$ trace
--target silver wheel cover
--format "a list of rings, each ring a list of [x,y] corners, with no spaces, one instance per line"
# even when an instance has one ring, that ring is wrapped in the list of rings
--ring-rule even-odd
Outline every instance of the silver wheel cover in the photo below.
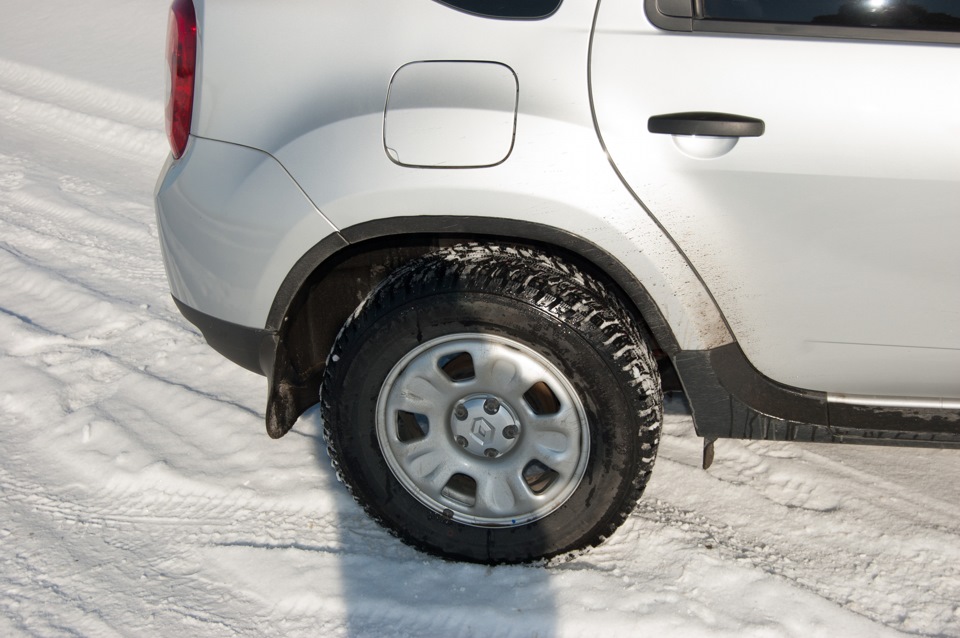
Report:
[[[474,526],[501,527],[520,525],[543,518],[560,507],[576,490],[586,470],[589,453],[589,426],[582,402],[566,376],[543,356],[523,344],[500,336],[467,333],[444,336],[422,344],[403,357],[388,374],[378,397],[376,431],[381,451],[393,475],[420,503],[452,520]]]

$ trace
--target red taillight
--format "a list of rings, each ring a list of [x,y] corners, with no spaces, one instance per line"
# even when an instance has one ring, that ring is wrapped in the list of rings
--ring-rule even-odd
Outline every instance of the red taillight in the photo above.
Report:
[[[192,0],[173,0],[168,29],[168,62],[170,73],[170,88],[166,110],[166,130],[174,158],[181,157],[186,147],[190,131],[194,97],[197,44],[197,26],[196,15]]]

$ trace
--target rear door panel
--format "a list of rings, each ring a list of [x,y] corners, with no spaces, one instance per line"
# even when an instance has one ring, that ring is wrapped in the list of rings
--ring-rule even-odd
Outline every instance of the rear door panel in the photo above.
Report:
[[[658,30],[645,19],[642,0],[601,0],[592,50],[591,85],[599,129],[612,160],[628,185],[673,238],[709,287],[747,356],[762,373],[784,384],[822,391],[885,396],[960,397],[960,74],[960,46],[853,40],[683,33]],[[715,159],[696,159],[682,153],[670,135],[649,133],[647,120],[653,115],[704,110],[763,119],[766,131],[760,137],[742,138],[730,152]]]

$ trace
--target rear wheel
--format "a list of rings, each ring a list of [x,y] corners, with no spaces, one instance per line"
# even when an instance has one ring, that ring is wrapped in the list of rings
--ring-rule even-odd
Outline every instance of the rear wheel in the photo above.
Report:
[[[398,270],[379,286],[343,328],[328,361],[321,397],[327,442],[338,474],[367,511],[406,542],[441,556],[488,563],[517,562],[552,556],[598,543],[624,521],[642,492],[654,462],[661,417],[659,379],[648,349],[625,307],[596,281],[565,262],[538,251],[494,246],[460,246],[429,255]]]

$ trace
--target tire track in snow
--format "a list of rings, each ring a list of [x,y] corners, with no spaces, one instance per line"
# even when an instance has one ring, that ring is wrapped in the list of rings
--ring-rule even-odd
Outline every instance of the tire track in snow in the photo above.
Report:
[[[86,250],[86,257],[94,256],[101,257],[106,253],[116,254],[116,246],[127,246],[143,242],[144,236],[154,238],[155,232],[152,223],[147,221],[154,212],[143,206],[137,207],[136,212],[128,217],[120,217],[111,211],[109,217],[102,208],[95,212],[78,206],[64,199],[35,194],[26,189],[4,191],[0,186],[0,203],[7,208],[3,223],[11,228],[34,234],[38,241],[54,242],[71,246],[75,249]],[[160,251],[156,250],[144,255],[128,255],[124,257],[155,264]],[[3,237],[9,242],[9,230],[5,230]],[[159,269],[162,275],[162,265]]]
[[[162,121],[158,115],[162,110],[159,104],[7,60],[0,60],[0,121],[16,127],[25,127],[49,137],[69,140],[82,143],[88,147],[126,159],[138,160],[155,154],[157,147],[163,144]]]
[[[203,353],[202,359],[222,364],[172,307],[156,239],[155,221],[148,191],[137,189],[118,197],[109,184],[98,185],[97,176],[80,178],[62,173],[28,157],[0,156],[0,304],[10,314],[61,336],[47,350],[75,349],[102,360],[106,349],[133,359],[125,363],[129,370],[146,367],[143,352],[153,355],[169,350]],[[43,103],[55,108],[24,108],[22,102],[7,106],[6,116],[12,110],[29,135],[31,128],[37,137],[62,115],[61,110],[73,110],[81,116],[96,117],[115,124],[118,134],[131,132],[130,126],[158,124],[159,105],[35,69],[0,61],[0,89],[12,89],[32,106]],[[80,154],[91,167],[99,164],[90,154],[116,155],[114,147],[93,148],[82,143],[58,149],[49,157],[39,152],[40,161]],[[74,117],[55,125],[76,128],[81,141],[87,133]],[[137,157],[144,171],[155,172],[153,155]],[[208,400],[216,397],[183,381],[179,385]],[[33,364],[44,367],[49,354],[33,356]],[[155,131],[153,145],[163,147],[162,135]],[[67,387],[78,379],[61,379]],[[26,340],[36,349],[41,349],[36,340]],[[55,181],[58,189],[48,188]]]
[[[122,469],[113,476],[114,484],[143,485],[145,466],[152,482],[179,480],[178,470],[195,471],[205,460],[218,462],[262,434],[262,415],[250,406],[252,397],[262,402],[262,380],[251,395],[249,377],[211,351],[192,327],[172,307],[157,243],[149,190],[127,187],[122,193],[95,173],[80,178],[47,165],[48,159],[69,167],[73,156],[94,167],[103,165],[96,155],[127,156],[146,140],[154,147],[164,145],[159,130],[143,136],[137,127],[156,124],[157,105],[78,82],[0,61],[0,128],[16,123],[20,135],[43,141],[52,127],[65,130],[76,143],[51,150],[43,147],[21,157],[0,156],[0,302],[11,336],[0,343],[9,358],[4,365],[11,375],[30,378],[34,385],[45,388],[49,399],[41,419],[32,405],[8,393],[0,398],[19,419],[57,423],[56,429],[73,443],[60,452],[93,450],[112,455]],[[105,129],[130,139],[116,147],[89,144],[92,136],[100,139]],[[248,453],[236,462],[248,475],[257,469]],[[136,155],[143,170],[155,175],[152,156]],[[231,436],[233,427],[246,427],[245,420],[255,428],[242,436]],[[230,438],[230,445],[210,445],[214,437]],[[194,372],[198,364],[210,368],[201,378]],[[193,422],[216,424],[192,432]],[[144,428],[127,428],[129,422],[152,424]],[[223,378],[239,376],[243,382],[222,383]],[[175,450],[177,461],[162,459]],[[102,121],[90,130],[91,118]]]
[[[314,499],[284,483],[303,474],[309,487],[318,481],[314,442],[293,436],[285,448],[265,438],[260,415],[248,406],[262,403],[263,386],[214,353],[171,307],[160,257],[149,191],[165,151],[159,105],[0,59],[0,134],[5,141],[0,169],[0,372],[5,380],[0,392],[0,425],[6,434],[0,468],[0,535],[5,539],[0,568],[5,589],[0,614],[28,634],[155,635],[179,628],[208,635],[264,635],[285,622],[228,581],[209,566],[225,548],[294,547],[315,552],[339,551],[338,499]],[[283,460],[291,445],[308,449],[292,462]],[[283,482],[264,475],[263,466],[283,469]],[[102,597],[140,582],[143,590]],[[70,573],[73,564],[83,564],[88,574]],[[370,547],[359,540],[351,551],[366,552]],[[260,609],[259,615],[236,614],[238,609]]]
[[[50,551],[25,548],[0,565],[7,588],[4,615],[11,619],[23,616],[31,620],[22,626],[46,635],[38,621],[38,607],[55,604],[58,618],[71,618],[69,625],[77,628],[78,635],[156,635],[157,627],[192,626],[206,635],[263,636],[282,618],[269,613],[238,617],[230,612],[238,604],[249,609],[263,609],[258,600],[224,578],[211,580],[206,574],[225,548],[253,548],[263,552],[285,547],[316,555],[339,555],[346,551],[365,553],[370,547],[358,541],[345,548],[336,524],[337,512],[300,499],[265,499],[249,491],[164,492],[159,490],[56,488],[13,475],[0,467],[0,491],[6,512],[14,512],[0,527],[0,534],[11,540],[27,531],[52,547]],[[136,609],[102,609],[97,594],[105,585],[140,582],[145,587],[137,594]],[[57,574],[58,564],[74,562],[68,556],[81,553],[85,562],[100,565],[89,574]],[[119,626],[89,621],[101,613]],[[67,557],[50,556],[63,552]]]
[[[159,535],[176,538],[178,545],[186,540],[195,545],[213,546],[226,544],[270,547],[281,541],[309,546],[315,551],[341,551],[341,536],[329,522],[338,515],[336,511],[320,502],[297,498],[266,498],[249,489],[226,490],[208,486],[188,490],[166,491],[160,487],[146,490],[106,486],[93,491],[74,488],[54,488],[11,474],[0,466],[0,491],[7,502],[20,504],[49,518],[53,523],[97,530],[101,534],[115,534],[117,539],[141,539],[151,535],[156,528],[162,528]],[[180,532],[172,536],[168,528],[176,528]],[[262,526],[264,520],[270,520],[269,526]],[[128,545],[142,547],[139,541]]]
[[[54,104],[66,109],[128,124],[139,128],[161,130],[163,126],[162,104],[157,101],[140,97],[8,59],[0,58],[0,87],[8,92],[40,102]]]
[[[4,611],[26,632],[60,633],[44,621],[47,603],[81,634],[126,634],[94,619],[100,615],[96,589],[110,583],[169,580],[169,585],[153,583],[142,605],[146,616],[168,617],[163,626],[203,625],[212,634],[243,635],[248,629],[221,613],[237,592],[193,578],[208,546],[223,538],[232,542],[267,543],[300,535],[301,528],[334,529],[301,502],[280,510],[242,490],[224,490],[215,482],[182,478],[164,457],[170,454],[190,456],[198,445],[154,424],[171,423],[192,411],[199,416],[224,414],[224,431],[238,409],[254,417],[239,397],[224,397],[196,385],[198,376],[164,355],[170,349],[214,365],[210,386],[217,388],[221,370],[237,371],[217,357],[171,308],[159,255],[149,189],[130,186],[119,192],[112,183],[117,158],[130,164],[131,173],[154,173],[164,136],[156,128],[156,105],[127,100],[124,96],[0,61],[0,130],[27,154],[0,157],[0,344],[5,390],[0,396],[4,408],[5,458],[0,466],[0,488],[9,524],[5,536],[43,535],[58,552],[96,552],[108,565],[88,583],[68,573],[45,552],[31,551],[31,543],[0,567],[19,591],[6,592],[14,603]],[[123,417],[136,413],[147,415],[141,434]],[[49,488],[41,480],[75,485],[74,489]],[[93,167],[81,179],[71,167]],[[131,615],[122,609],[111,611],[114,620]],[[167,494],[159,488],[173,484],[178,491]],[[42,405],[34,403],[41,392],[47,397]]]
[[[0,250],[30,260],[32,267],[24,286],[46,276],[84,283],[86,287],[100,296],[130,299],[147,296],[154,302],[167,296],[166,283],[157,243],[153,210],[143,204],[135,204],[107,196],[75,195],[43,186],[58,178],[56,172],[23,159],[13,164],[0,155],[0,174],[19,174],[19,180],[8,179],[6,188],[0,182]],[[15,276],[23,278],[25,273],[20,271]]]
[[[622,540],[615,536],[611,544],[627,548],[642,543],[645,534],[660,534],[667,530],[689,548],[713,560],[771,575],[870,620],[910,634],[960,636],[960,535],[955,509],[942,500],[887,479],[850,468],[824,455],[831,452],[843,457],[843,447],[757,442],[726,441],[709,473],[697,469],[701,441],[679,428],[677,417],[669,417],[652,490],[639,502]],[[895,448],[874,452],[898,454]],[[664,480],[670,489],[657,490]]]
[[[689,511],[661,501],[642,502],[633,515],[660,529],[665,527],[677,531],[696,546],[718,556],[721,561],[770,574],[868,619],[899,630],[920,635],[944,635],[942,627],[955,623],[958,591],[956,580],[959,575],[956,552],[949,551],[935,561],[910,559],[897,553],[877,555],[875,547],[846,547],[842,541],[813,548],[765,534],[759,536],[749,530],[740,530],[695,511]],[[954,536],[942,539],[945,547],[957,540]],[[894,610],[895,614],[877,613],[877,609]],[[824,564],[831,565],[825,573]],[[931,579],[930,572],[938,575]]]
[[[78,272],[75,265],[67,265],[61,273],[46,267],[45,263],[22,255],[0,242],[0,304],[9,312],[25,318],[31,324],[73,339],[106,336],[119,329],[129,328],[137,322],[132,313],[138,306],[119,295],[107,291],[105,286],[91,288],[89,284],[75,280],[72,272]]]

